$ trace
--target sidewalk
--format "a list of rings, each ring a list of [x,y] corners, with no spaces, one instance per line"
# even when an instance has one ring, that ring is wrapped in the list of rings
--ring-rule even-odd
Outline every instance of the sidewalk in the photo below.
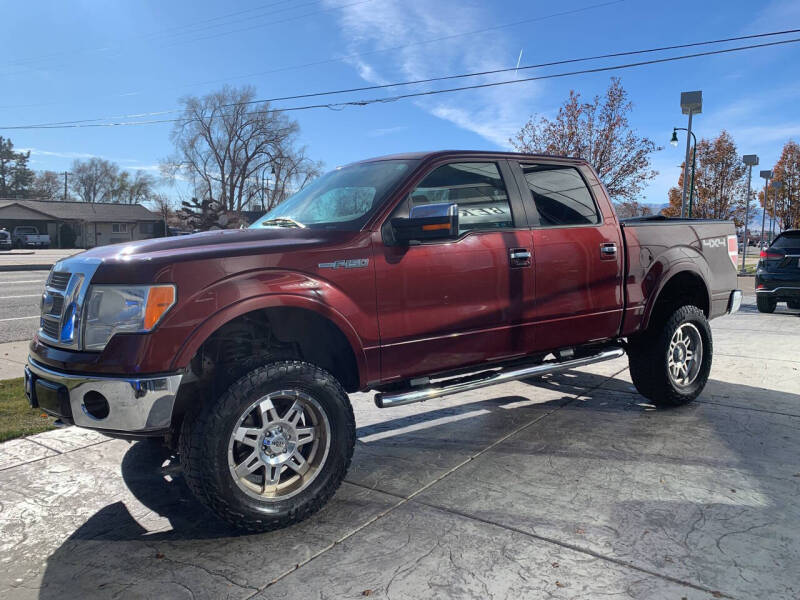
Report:
[[[57,261],[61,259],[83,251],[82,249],[43,249],[39,250],[21,249],[4,252],[0,252],[0,272],[38,270],[49,270]]]
[[[29,341],[17,341],[0,344],[0,380],[19,378],[23,376],[23,368],[26,363],[28,352]]]

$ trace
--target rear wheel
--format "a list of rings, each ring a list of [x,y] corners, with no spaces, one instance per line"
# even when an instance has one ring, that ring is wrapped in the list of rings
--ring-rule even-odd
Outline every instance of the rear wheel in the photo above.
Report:
[[[218,400],[187,415],[183,424],[180,441],[181,458],[187,483],[198,498],[221,517],[237,527],[252,531],[263,531],[280,528],[305,519],[324,505],[339,486],[349,465],[355,442],[355,423],[348,397],[334,377],[322,369],[301,361],[279,361],[253,370],[234,383]]]
[[[787,306],[789,309],[793,309],[795,310],[800,309],[800,300],[791,300],[787,301]]]
[[[757,294],[757,308],[759,312],[766,313],[772,313],[776,310],[777,301],[774,297],[763,295],[765,294]]]
[[[677,308],[660,326],[643,334],[628,345],[630,371],[633,382],[639,392],[658,406],[677,406],[688,403],[699,395],[705,386],[710,372],[713,350],[711,333],[705,314],[695,306],[688,305]]]

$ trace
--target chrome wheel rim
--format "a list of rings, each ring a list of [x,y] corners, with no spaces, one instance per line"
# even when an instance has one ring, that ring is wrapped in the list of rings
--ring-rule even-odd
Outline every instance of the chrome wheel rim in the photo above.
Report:
[[[699,331],[693,323],[683,323],[676,330],[671,339],[667,355],[668,370],[670,378],[675,385],[682,387],[690,385],[696,380],[702,364],[703,354],[703,342]]]
[[[228,447],[228,461],[229,471],[236,485],[248,495],[259,500],[278,501],[294,496],[307,487],[318,476],[327,457],[330,446],[330,426],[328,418],[318,402],[311,396],[299,390],[282,390],[265,395],[248,406],[236,422],[230,435]]]

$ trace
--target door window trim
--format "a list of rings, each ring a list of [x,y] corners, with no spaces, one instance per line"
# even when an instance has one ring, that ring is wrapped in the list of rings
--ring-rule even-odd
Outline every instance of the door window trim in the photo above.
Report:
[[[522,200],[528,219],[528,225],[530,229],[561,229],[601,227],[605,224],[605,216],[600,207],[596,193],[584,174],[582,165],[573,165],[553,163],[546,161],[532,161],[510,160],[510,168],[514,174],[520,195],[525,197]],[[542,225],[537,207],[524,174],[523,165],[548,165],[559,166],[576,170],[581,178],[593,202],[598,218],[597,223],[589,223],[562,225]]]
[[[502,228],[482,228],[467,230],[456,238],[427,240],[421,241],[413,246],[426,245],[449,244],[459,242],[473,234],[480,235],[528,230],[529,226],[527,214],[510,161],[505,158],[499,158],[492,159],[464,156],[443,158],[434,162],[421,172],[409,189],[408,193],[401,196],[389,212],[380,227],[382,239],[385,245],[394,245],[386,243],[392,236],[385,233],[385,228],[390,228],[392,219],[403,204],[407,203],[412,193],[427,176],[440,167],[450,164],[471,163],[491,163],[496,165],[502,182],[505,187],[511,212],[513,226]]]

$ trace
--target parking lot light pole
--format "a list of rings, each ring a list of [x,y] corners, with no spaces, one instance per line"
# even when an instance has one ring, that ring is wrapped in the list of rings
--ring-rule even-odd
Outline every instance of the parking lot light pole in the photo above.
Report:
[[[678,143],[677,130],[688,131],[687,135],[691,136],[693,141],[691,174],[689,186],[689,193],[688,210],[687,214],[688,218],[692,218],[693,199],[695,172],[696,160],[697,142],[695,134],[686,128],[678,127],[674,127],[670,143],[672,146],[677,147]],[[687,174],[684,171],[684,180]]]
[[[779,179],[778,181],[772,181],[771,187],[773,188],[773,203],[771,219],[770,236],[770,243],[772,242],[774,234],[774,227],[777,216],[777,209],[778,193],[782,187],[782,183]]]
[[[766,216],[766,209],[768,202],[769,181],[772,176],[772,170],[760,170],[760,176],[765,179],[764,190],[764,194],[762,214],[762,223],[761,234],[759,240],[759,246],[763,245],[764,239]]]
[[[746,197],[746,207],[744,227],[743,249],[742,260],[741,273],[745,274],[745,264],[747,253],[747,245],[749,213],[751,189],[751,181],[752,167],[759,164],[759,160],[757,155],[753,154],[751,155],[744,155],[742,159],[744,163],[748,168],[747,190]]]
[[[702,91],[682,92],[680,101],[682,113],[688,115],[687,137],[684,167],[684,178],[682,194],[681,214],[681,218],[686,217],[687,199],[687,192],[689,184],[689,178],[688,174],[691,144],[690,139],[692,135],[692,119],[694,114],[700,114],[702,111]]]

